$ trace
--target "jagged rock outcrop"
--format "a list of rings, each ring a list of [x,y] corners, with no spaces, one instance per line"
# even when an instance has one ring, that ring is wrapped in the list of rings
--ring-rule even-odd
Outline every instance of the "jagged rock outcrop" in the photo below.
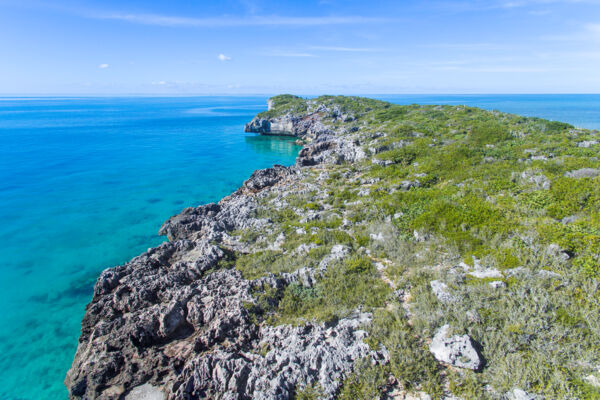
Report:
[[[187,208],[164,223],[159,232],[170,240],[123,265],[105,270],[96,282],[92,302],[87,306],[76,356],[65,380],[71,399],[194,399],[218,397],[224,399],[291,399],[297,387],[317,384],[330,399],[335,395],[344,377],[358,358],[370,357],[374,360],[386,360],[386,351],[373,352],[362,340],[366,334],[361,325],[370,321],[370,315],[358,313],[329,325],[308,322],[303,327],[279,326],[257,326],[250,318],[247,305],[253,303],[252,288],[266,281],[279,288],[296,281],[312,286],[316,272],[327,269],[327,261],[316,270],[301,269],[282,278],[266,277],[253,282],[243,278],[237,270],[218,267],[219,263],[236,244],[231,232],[242,229],[259,229],[269,225],[269,219],[256,218],[257,200],[265,190],[294,187],[304,166],[361,159],[365,155],[358,142],[329,129],[320,120],[326,114],[322,110],[304,117],[290,116],[272,120],[254,119],[245,130],[266,134],[285,133],[309,139],[311,143],[300,152],[296,165],[292,167],[277,166],[255,172],[236,192],[217,203]],[[335,247],[327,259],[334,260],[345,254],[344,249]]]
[[[321,120],[324,115],[323,113],[315,113],[307,115],[293,115],[287,114],[283,116],[268,119],[257,116],[244,127],[245,132],[252,132],[267,135],[285,135],[294,136],[302,138],[314,139],[325,134],[333,133],[330,129],[323,124]]]
[[[272,99],[270,109],[252,121],[245,129],[263,134],[286,133],[305,145],[293,166],[256,171],[238,190],[217,203],[188,208],[165,222],[160,232],[171,240],[121,266],[102,272],[85,316],[78,351],[66,381],[72,399],[164,400],[210,398],[236,399],[343,398],[450,398],[476,396],[483,398],[582,398],[597,386],[598,343],[597,304],[590,301],[597,293],[597,212],[600,163],[591,148],[579,148],[575,143],[598,138],[598,132],[572,128],[566,124],[460,106],[402,106],[368,99],[328,96],[310,100],[283,94]],[[556,351],[556,343],[566,343],[565,351]],[[551,359],[540,369],[538,360]],[[575,292],[578,302],[569,301]]]

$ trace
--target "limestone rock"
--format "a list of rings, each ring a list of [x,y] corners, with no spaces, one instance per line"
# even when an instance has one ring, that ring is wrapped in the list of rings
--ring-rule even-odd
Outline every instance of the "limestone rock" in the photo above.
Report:
[[[321,121],[331,110],[322,111],[303,117],[288,115],[270,120],[255,118],[245,130],[267,134],[286,133],[311,141],[300,153],[294,167],[277,166],[255,172],[236,192],[216,203],[187,208],[164,223],[159,232],[170,240],[123,265],[105,270],[97,280],[92,300],[86,309],[77,351],[65,381],[71,399],[135,400],[215,398],[228,399],[290,399],[296,387],[314,383],[323,388],[328,398],[332,398],[358,358],[370,357],[375,362],[386,362],[387,352],[372,352],[363,340],[367,333],[361,327],[370,321],[370,315],[358,313],[328,324],[306,323],[301,327],[282,326],[274,327],[255,325],[247,308],[256,301],[252,293],[257,286],[268,284],[280,291],[293,281],[310,287],[326,268],[349,253],[349,247],[336,244],[316,268],[301,266],[295,272],[248,281],[236,269],[225,269],[220,263],[231,249],[248,252],[253,251],[236,242],[235,230],[269,230],[270,220],[255,217],[260,199],[269,193],[299,190],[296,185],[302,167],[322,163],[352,162],[366,157],[359,141],[347,137],[360,128],[355,127],[340,137],[340,132],[333,132]],[[286,239],[281,234],[272,245],[277,250]],[[353,115],[337,113],[336,119],[353,120]],[[283,206],[285,198],[276,196],[274,200]],[[313,247],[307,246],[296,250],[304,253]],[[270,349],[263,357],[263,348]]]
[[[573,170],[565,173],[566,178],[567,177],[576,178],[592,178],[600,175],[600,171],[599,169],[587,168],[581,168],[583,169]]]
[[[276,327],[265,327],[261,329],[261,340],[259,346],[271,349],[264,357],[258,360],[249,375],[247,384],[255,399],[286,399],[292,397],[294,388],[298,383],[303,386],[319,383],[328,398],[332,398],[341,384],[341,379],[352,367],[355,360],[366,357],[371,357],[376,360],[384,360],[388,353],[372,352],[362,340],[367,333],[359,328],[370,321],[371,315],[357,313],[349,318],[343,319],[332,326],[324,324],[293,327],[288,325]]]
[[[541,400],[542,398],[534,394],[531,394],[519,388],[516,388],[506,394],[506,399],[509,400]]]
[[[403,191],[407,191],[411,189],[412,188],[417,188],[421,187],[421,183],[417,180],[413,181],[405,180],[404,182],[403,180],[399,186],[399,189]]]
[[[164,400],[165,396],[163,392],[159,389],[149,384],[144,384],[134,388],[125,398],[125,400]]]
[[[584,141],[577,143],[577,146],[583,148],[588,148],[593,146],[599,143],[597,140],[587,140],[589,141]]]
[[[443,282],[436,280],[430,281],[430,286],[432,290],[435,295],[441,302],[448,303],[452,303],[458,301],[459,299],[458,297],[450,293],[450,289],[449,289],[448,285]]]
[[[535,189],[540,190],[546,190],[550,189],[550,183],[549,179],[545,176],[538,170],[528,170],[520,173],[520,178],[521,182],[532,185]]]
[[[472,339],[467,335],[455,335],[448,338],[448,333],[450,329],[450,325],[445,325],[437,330],[430,346],[430,351],[437,360],[457,367],[474,370],[478,370],[482,367],[483,362],[479,353],[474,346]]]
[[[492,288],[497,289],[506,287],[506,283],[503,281],[491,281],[493,282],[489,282],[489,284]]]

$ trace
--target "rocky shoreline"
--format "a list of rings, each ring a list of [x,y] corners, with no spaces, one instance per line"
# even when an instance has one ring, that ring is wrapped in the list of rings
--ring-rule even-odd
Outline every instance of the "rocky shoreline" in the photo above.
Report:
[[[249,251],[231,234],[236,230],[269,226],[269,220],[252,217],[257,208],[256,199],[270,192],[293,188],[302,175],[303,168],[323,163],[350,162],[365,155],[361,148],[341,129],[330,129],[321,121],[327,110],[322,108],[305,119],[290,116],[272,120],[256,118],[245,127],[245,131],[263,134],[287,134],[312,141],[300,151],[295,165],[291,167],[276,166],[255,172],[236,192],[216,203],[186,209],[164,223],[159,232],[170,240],[123,265],[105,270],[96,282],[92,302],[87,306],[76,356],[65,380],[71,399],[189,399],[218,397],[224,399],[287,399],[292,397],[297,385],[320,385],[329,399],[335,394],[343,378],[351,369],[355,360],[368,356],[376,360],[385,358],[385,352],[372,351],[361,341],[366,333],[361,327],[371,316],[360,312],[331,326],[314,323],[295,328],[288,325],[258,327],[250,321],[246,304],[253,304],[252,288],[267,281],[278,288],[297,280],[300,271],[278,279],[272,277],[248,281],[236,270],[218,270],[218,262],[226,257],[226,251]],[[273,349],[264,354],[260,354],[264,348]]]
[[[102,271],[84,317],[77,352],[65,381],[71,399],[150,400],[227,399],[394,399],[497,400],[587,399],[600,394],[600,329],[597,304],[600,244],[600,162],[597,155],[600,132],[575,128],[568,124],[460,106],[399,106],[365,98],[324,96],[310,100],[284,94],[270,99],[269,108],[244,126],[247,133],[292,135],[305,143],[293,166],[256,170],[238,190],[216,203],[187,208],[164,223],[159,232],[170,240],[122,265]]]

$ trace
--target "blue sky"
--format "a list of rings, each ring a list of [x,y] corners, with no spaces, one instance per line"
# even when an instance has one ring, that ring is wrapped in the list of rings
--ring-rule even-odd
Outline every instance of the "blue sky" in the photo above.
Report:
[[[372,1],[305,0],[301,1],[234,0],[218,1],[140,1],[0,0],[0,94],[267,94],[290,92],[299,94],[346,93],[600,93],[600,0]]]

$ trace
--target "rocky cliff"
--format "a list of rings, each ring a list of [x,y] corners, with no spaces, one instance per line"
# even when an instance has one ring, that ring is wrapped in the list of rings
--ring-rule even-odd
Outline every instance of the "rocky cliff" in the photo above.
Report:
[[[92,302],[87,307],[76,357],[65,381],[71,398],[135,399],[150,398],[188,399],[193,398],[255,399],[291,398],[297,386],[319,384],[329,398],[335,394],[345,374],[351,370],[355,360],[366,357],[378,360],[385,357],[385,352],[372,351],[362,341],[366,333],[360,327],[370,320],[370,314],[357,312],[331,325],[310,322],[299,328],[288,326],[259,326],[251,321],[247,305],[255,302],[251,291],[266,284],[280,289],[299,279],[297,273],[278,278],[273,276],[252,280],[243,279],[239,271],[219,267],[219,263],[232,251],[252,251],[232,234],[243,229],[257,229],[270,226],[269,219],[255,217],[259,199],[271,194],[292,191],[303,176],[302,166],[358,158],[363,152],[339,130],[328,129],[321,121],[321,113],[306,118],[256,119],[245,127],[250,131],[312,137],[315,143],[303,148],[294,167],[277,166],[255,172],[237,192],[217,203],[186,209],[166,222],[158,232],[170,240],[121,266],[103,271],[95,286]]]
[[[597,322],[598,303],[592,300],[598,286],[594,268],[598,177],[567,175],[582,169],[598,171],[594,146],[578,146],[579,141],[594,142],[599,133],[544,121],[462,107],[396,106],[374,100],[326,96],[310,101],[287,95],[271,98],[268,109],[245,126],[246,132],[295,135],[306,142],[293,167],[276,166],[255,172],[236,192],[217,203],[188,208],[164,223],[159,232],[170,240],[123,265],[102,271],[86,310],[77,352],[65,381],[71,399],[170,399],[455,398],[572,398],[596,391],[599,329]],[[580,193],[576,204],[559,192],[561,185],[578,185]],[[571,231],[572,246],[562,240]]]

